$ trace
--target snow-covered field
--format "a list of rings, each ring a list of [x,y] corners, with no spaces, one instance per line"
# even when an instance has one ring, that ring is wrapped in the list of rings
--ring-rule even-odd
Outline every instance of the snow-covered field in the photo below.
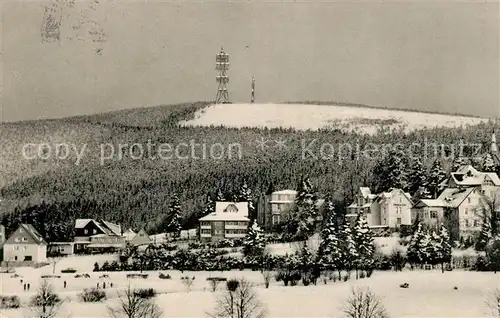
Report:
[[[291,127],[300,130],[316,130],[320,128],[328,128],[372,134],[376,132],[383,127],[387,129],[403,128],[407,131],[424,128],[437,127],[456,127],[469,124],[477,124],[489,119],[425,113],[405,111],[345,106],[338,106],[295,104],[273,104],[221,104],[213,105],[203,109],[195,114],[195,119],[181,123],[188,126],[202,126],[219,125],[238,128],[245,127],[266,127],[270,128],[283,127],[287,128]]]
[[[357,280],[352,279],[347,282],[330,282],[326,285],[284,287],[282,283],[273,282],[268,290],[264,288],[262,275],[258,272],[246,271],[216,272],[186,272],[168,271],[172,279],[164,280],[158,279],[158,272],[150,272],[147,279],[128,280],[124,272],[109,273],[107,292],[108,300],[103,303],[83,303],[77,300],[77,295],[83,288],[96,286],[97,282],[101,283],[105,280],[97,278],[104,273],[90,273],[91,278],[73,278],[74,274],[62,274],[61,278],[51,279],[56,292],[66,301],[60,312],[62,317],[107,317],[107,307],[116,304],[116,291],[130,284],[134,286],[155,288],[159,294],[156,298],[157,303],[163,308],[167,317],[206,317],[206,312],[213,309],[217,295],[222,292],[224,285],[220,283],[218,292],[211,292],[206,278],[210,276],[243,277],[255,284],[255,288],[260,299],[266,306],[270,317],[339,317],[339,310],[353,285],[365,285],[371,287],[373,291],[381,297],[391,317],[490,317],[488,308],[485,303],[486,296],[489,291],[500,286],[500,274],[457,271],[443,273],[436,271],[375,272],[371,278]],[[40,270],[25,271],[23,278],[33,283],[31,292],[23,292],[18,278],[11,278],[11,274],[1,274],[2,294],[18,294],[25,305],[38,285]],[[13,310],[3,310],[2,315],[11,318],[30,317],[30,311],[24,304],[24,308]],[[189,293],[181,281],[180,276],[195,276],[194,283]],[[409,283],[409,289],[403,289],[398,286],[405,282]],[[68,284],[67,290],[62,287],[64,279]],[[109,282],[113,282],[113,288],[109,288]]]

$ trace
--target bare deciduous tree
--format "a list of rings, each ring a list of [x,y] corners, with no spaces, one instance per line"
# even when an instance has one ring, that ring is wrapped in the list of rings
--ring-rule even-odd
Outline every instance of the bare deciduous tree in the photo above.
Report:
[[[163,316],[163,312],[159,306],[155,304],[154,299],[141,297],[139,293],[129,285],[126,290],[118,293],[118,305],[115,307],[108,307],[108,311],[111,318],[160,318]]]
[[[192,284],[193,286],[194,280],[192,278],[185,276],[187,277],[183,277],[182,280],[183,283],[186,288],[187,292],[190,292],[191,290]]]
[[[351,294],[347,300],[345,305],[342,309],[343,314],[344,312],[344,317],[349,318],[389,318],[388,314],[379,297],[372,292],[370,288],[366,287],[355,287],[351,290]]]
[[[37,317],[42,318],[53,318],[57,317],[59,309],[63,302],[58,295],[54,292],[52,286],[45,278],[41,283],[36,294],[31,298],[30,306]]]
[[[213,318],[262,318],[266,316],[266,311],[262,303],[258,299],[256,294],[249,282],[244,279],[239,279],[237,288],[233,290],[228,289],[218,298],[214,314],[207,314]]]
[[[487,298],[486,300],[486,304],[490,310],[493,317],[495,317],[500,318],[500,289],[497,288],[489,293]]]

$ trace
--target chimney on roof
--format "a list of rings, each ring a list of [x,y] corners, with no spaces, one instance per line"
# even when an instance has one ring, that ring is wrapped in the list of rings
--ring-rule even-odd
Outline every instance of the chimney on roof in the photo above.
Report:
[[[491,153],[495,154],[496,153],[498,152],[498,148],[497,148],[495,132],[493,131],[491,139],[491,145],[490,149]]]

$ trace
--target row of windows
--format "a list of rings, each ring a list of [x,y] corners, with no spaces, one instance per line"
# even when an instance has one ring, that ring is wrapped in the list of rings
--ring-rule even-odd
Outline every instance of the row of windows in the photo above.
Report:
[[[226,225],[235,226],[244,226],[248,225],[248,223],[243,221],[226,221]]]
[[[242,229],[227,229],[229,230],[225,230],[225,234],[246,234],[246,230]],[[200,233],[203,234],[211,234],[211,230],[209,229],[202,229]],[[220,230],[215,230],[214,233],[216,235],[221,235],[223,232]]]
[[[465,219],[464,222],[464,227],[479,227],[481,225],[479,220],[473,220]]]
[[[248,222],[242,221],[225,221],[225,225],[228,226],[247,226],[248,224]],[[210,222],[208,221],[203,221],[199,224],[202,226],[210,226]],[[223,222],[213,222],[214,224],[214,226],[222,227],[223,226]]]
[[[84,234],[89,234],[89,233],[88,229],[84,229]],[[97,234],[97,230],[95,229],[93,229],[93,234]]]
[[[420,211],[420,216],[424,218],[438,219],[438,212],[436,211]]]
[[[22,239],[18,237],[16,237],[15,240],[15,242],[19,242],[23,241],[21,242],[26,242],[28,241],[26,237],[22,237]]]
[[[21,249],[21,247],[17,245],[15,245],[11,248],[14,250],[18,250],[17,251]],[[26,251],[27,250],[27,246],[22,246],[22,250]]]

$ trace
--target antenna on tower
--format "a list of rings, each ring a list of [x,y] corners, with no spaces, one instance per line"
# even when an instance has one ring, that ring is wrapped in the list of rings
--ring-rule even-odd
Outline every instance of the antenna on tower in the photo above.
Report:
[[[251,97],[251,103],[254,103],[255,101],[255,79],[253,75],[252,77],[252,82]]]
[[[218,84],[218,88],[216,97],[215,102],[217,104],[223,103],[224,104],[230,103],[229,98],[229,94],[227,89],[227,85],[229,81],[229,77],[226,74],[229,68],[229,55],[225,52],[221,46],[221,51],[216,56],[216,70],[219,71],[219,75],[216,78]]]

